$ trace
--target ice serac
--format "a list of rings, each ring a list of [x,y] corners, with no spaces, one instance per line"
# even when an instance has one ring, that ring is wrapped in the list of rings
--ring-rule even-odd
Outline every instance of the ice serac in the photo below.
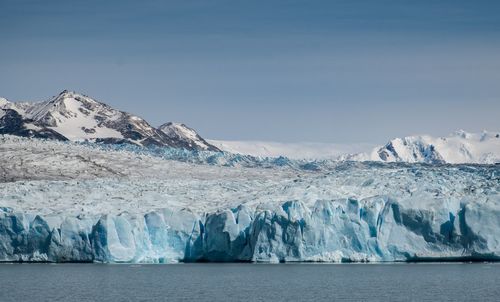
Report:
[[[141,215],[120,214],[95,217],[58,217],[22,214],[5,207],[0,210],[0,261],[39,261],[62,262],[68,261],[123,262],[148,262],[161,263],[201,261],[254,261],[271,262],[316,261],[336,262],[347,261],[413,261],[438,259],[500,260],[500,201],[497,194],[484,200],[478,201],[435,199],[427,202],[428,208],[420,208],[410,200],[400,202],[387,196],[376,196],[359,200],[353,198],[334,200],[318,200],[311,208],[299,201],[286,201],[274,210],[251,210],[245,206],[215,212],[200,216],[188,210],[157,210]]]

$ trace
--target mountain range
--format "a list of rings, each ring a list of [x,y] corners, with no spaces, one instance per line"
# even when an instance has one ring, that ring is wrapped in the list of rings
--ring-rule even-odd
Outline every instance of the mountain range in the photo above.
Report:
[[[332,159],[339,160],[426,163],[434,164],[441,163],[479,163],[488,164],[500,162],[500,132],[470,133],[460,130],[445,137],[435,137],[427,135],[410,136],[392,139],[384,145],[378,146],[367,144],[344,145],[336,144],[257,142],[205,140],[194,130],[181,123],[167,122],[156,128],[140,117],[113,108],[88,96],[65,90],[58,95],[46,101],[34,103],[22,102],[11,102],[0,97],[0,134],[6,134],[26,137],[114,144],[132,144],[146,147],[153,146],[183,148],[188,150],[211,151],[217,152],[221,151],[263,157],[275,157],[282,156],[298,159]]]
[[[219,149],[208,143],[192,129],[183,124],[168,122],[157,128],[153,127],[145,120],[137,116],[113,108],[103,103],[84,95],[64,90],[58,95],[44,102],[32,103],[16,103],[10,102],[5,99],[0,99],[0,134],[8,134],[27,137],[77,141],[86,141],[100,143],[113,143],[117,144],[128,143],[143,146],[166,146],[191,150],[220,151]]]

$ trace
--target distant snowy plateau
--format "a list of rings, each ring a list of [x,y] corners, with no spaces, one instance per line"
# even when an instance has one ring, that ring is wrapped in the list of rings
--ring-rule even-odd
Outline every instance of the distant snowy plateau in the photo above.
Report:
[[[141,118],[112,108],[86,96],[66,91],[47,101],[39,103],[14,103],[0,98],[0,241],[0,261],[101,262],[163,263],[205,261],[236,261],[289,262],[293,261],[348,262],[500,260],[500,132],[467,133],[459,131],[447,137],[415,136],[393,139],[381,147],[363,146],[331,148],[327,145],[232,142],[205,140],[184,124],[166,123],[156,129]]]

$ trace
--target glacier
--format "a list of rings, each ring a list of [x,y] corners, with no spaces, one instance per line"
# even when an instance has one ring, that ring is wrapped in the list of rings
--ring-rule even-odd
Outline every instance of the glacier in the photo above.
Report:
[[[130,147],[99,147],[76,143],[37,140],[5,136],[0,141],[0,262],[94,262],[117,263],[237,262],[358,262],[500,260],[500,165],[394,163],[334,161],[303,162],[282,158],[275,159],[247,157],[221,153],[209,153],[154,149],[147,151]]]

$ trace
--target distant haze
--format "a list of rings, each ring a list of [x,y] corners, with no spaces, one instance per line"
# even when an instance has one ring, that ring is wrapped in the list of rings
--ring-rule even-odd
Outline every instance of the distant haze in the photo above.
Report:
[[[13,100],[45,100],[65,89],[83,93],[119,109],[140,115],[157,126],[167,121],[182,122],[194,128],[204,137],[222,140],[248,140],[294,142],[352,143],[383,143],[392,137],[419,134],[445,135],[460,128],[472,132],[500,128],[500,1],[409,1],[404,0],[358,1],[114,1],[70,1],[0,0],[0,96]]]

